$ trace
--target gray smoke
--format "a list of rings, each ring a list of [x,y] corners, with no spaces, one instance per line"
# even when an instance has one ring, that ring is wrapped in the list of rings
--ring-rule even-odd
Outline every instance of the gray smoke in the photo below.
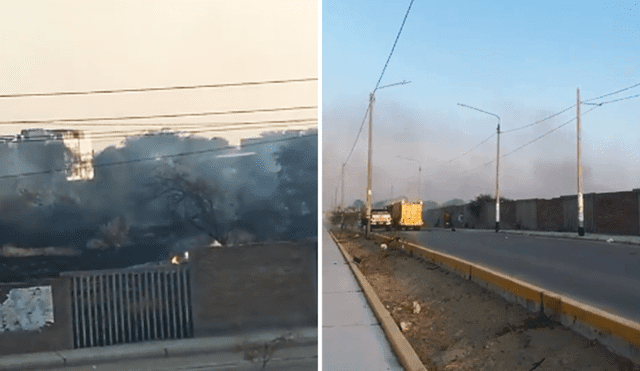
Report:
[[[304,132],[266,133],[256,141],[264,144],[246,144],[238,151],[221,138],[212,139],[168,133],[128,138],[121,147],[109,147],[94,157],[94,180],[69,183],[64,172],[0,179],[0,245],[11,243],[24,247],[68,246],[95,251],[144,247],[161,251],[150,259],[190,246],[214,240],[238,244],[256,241],[298,239],[317,235],[317,130]],[[61,142],[34,141],[17,143],[0,143],[1,176],[62,170],[69,152]],[[226,156],[237,152],[250,153],[246,156]],[[180,155],[194,152],[198,154]]]
[[[373,202],[391,198],[393,185],[395,195],[404,194],[409,197],[415,197],[418,177],[418,163],[399,159],[398,156],[420,160],[422,169],[422,199],[442,203],[455,198],[470,200],[481,194],[494,194],[496,179],[496,137],[458,159],[448,163],[495,132],[497,120],[480,113],[470,119],[457,114],[455,103],[443,114],[425,109],[419,113],[387,100],[377,104],[374,113],[373,156]],[[576,194],[576,126],[575,121],[500,160],[500,195],[511,199],[546,198]],[[606,124],[607,113],[599,116],[595,113],[583,117],[582,156],[584,192],[608,192],[630,190],[637,187],[639,156],[636,143],[629,142],[624,135],[612,133],[611,137],[603,138],[593,133]],[[337,203],[341,202],[341,166],[351,149],[359,129],[366,106],[344,106],[333,108],[326,108],[323,113],[323,208],[328,209],[334,205],[336,188],[338,192]],[[351,205],[355,199],[364,199],[367,180],[367,146],[368,132],[366,124],[357,145],[346,167],[345,182],[345,205]],[[500,152],[503,156],[573,118],[576,112],[568,111],[562,115],[522,130],[501,135]],[[511,102],[496,107],[502,114],[501,131],[508,130],[538,121],[562,109],[538,109]],[[493,160],[489,165],[480,166]]]

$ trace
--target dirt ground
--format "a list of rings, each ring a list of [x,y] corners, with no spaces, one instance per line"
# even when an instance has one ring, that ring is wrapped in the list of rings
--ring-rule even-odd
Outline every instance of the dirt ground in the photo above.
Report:
[[[610,370],[638,371],[640,366],[614,354],[596,341],[590,341],[542,315],[531,313],[472,282],[448,272],[421,258],[412,256],[401,249],[400,242],[390,242],[385,250],[380,245],[387,242],[377,238],[365,239],[359,231],[342,232],[336,231],[336,236],[354,259],[428,370],[491,370],[495,371],[542,370]]]

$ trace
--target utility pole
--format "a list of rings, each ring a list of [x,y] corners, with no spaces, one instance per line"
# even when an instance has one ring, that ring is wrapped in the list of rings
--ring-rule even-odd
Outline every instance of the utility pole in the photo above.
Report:
[[[338,189],[336,186],[335,192],[334,205],[334,209],[337,205],[337,199]]]
[[[421,163],[419,166],[419,175],[418,192],[418,200],[421,201],[422,201],[421,192]]]
[[[495,194],[496,200],[496,221],[495,228],[496,234],[499,230],[500,212],[499,186],[499,161],[500,155],[499,157],[500,143],[500,123],[501,119],[498,115],[488,112],[463,104],[458,103],[458,105],[476,110],[493,116],[498,118],[497,133],[497,150],[496,173],[496,190]]]
[[[369,120],[369,139],[368,162],[368,177],[367,181],[366,202],[366,215],[367,223],[365,232],[365,236],[369,237],[371,229],[371,222],[372,200],[372,126],[373,108],[375,100],[375,92],[384,88],[399,85],[404,85],[410,83],[410,81],[403,81],[397,83],[386,85],[375,89],[370,95]]]
[[[365,236],[369,238],[371,227],[371,220],[372,198],[372,127],[373,105],[375,100],[374,93],[370,93],[370,98],[369,121],[369,137],[368,160],[368,177],[367,181],[366,202],[366,215],[367,223],[365,232]]]
[[[342,193],[341,197],[341,201],[340,208],[343,209],[344,207],[344,177],[345,167],[346,163],[343,163],[342,168],[342,179],[341,186],[342,188],[341,193]]]
[[[577,180],[578,202],[578,232],[579,236],[584,236],[584,211],[582,183],[582,172],[580,159],[581,151],[581,134],[580,111],[580,107],[581,103],[580,100],[579,87],[577,90]]]
[[[499,184],[499,162],[500,154],[499,156],[500,144],[500,118],[499,120],[497,130],[497,154],[496,177],[496,221],[495,230],[496,234],[499,230],[500,214],[500,207]]]

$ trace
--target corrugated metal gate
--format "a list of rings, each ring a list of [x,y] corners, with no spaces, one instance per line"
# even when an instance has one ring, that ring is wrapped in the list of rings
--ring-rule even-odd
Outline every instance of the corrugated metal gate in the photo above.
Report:
[[[71,301],[74,348],[81,348],[151,340],[174,339],[193,337],[193,331],[190,290],[190,272],[187,265],[133,268],[114,270],[67,272],[60,274],[71,278]]]

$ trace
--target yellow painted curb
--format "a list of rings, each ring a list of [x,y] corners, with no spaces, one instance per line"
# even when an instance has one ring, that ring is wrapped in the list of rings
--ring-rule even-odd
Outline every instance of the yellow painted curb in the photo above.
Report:
[[[341,245],[337,240],[333,233],[329,232],[334,241],[347,261],[366,297],[373,311],[380,322],[385,333],[395,353],[403,367],[408,371],[427,371],[412,347],[408,341],[397,326],[391,315],[386,309],[369,283],[359,269],[353,262],[352,258]]]
[[[410,251],[436,263],[446,266],[450,269],[457,271],[475,281],[483,281],[518,297],[534,303],[540,304],[541,310],[547,309],[558,315],[564,316],[587,325],[607,335],[614,335],[633,347],[640,347],[640,323],[612,314],[562,295],[522,281],[499,272],[493,269],[477,264],[409,242],[402,242],[406,246],[410,246],[406,250]],[[391,241],[390,237],[378,234],[373,234]]]

